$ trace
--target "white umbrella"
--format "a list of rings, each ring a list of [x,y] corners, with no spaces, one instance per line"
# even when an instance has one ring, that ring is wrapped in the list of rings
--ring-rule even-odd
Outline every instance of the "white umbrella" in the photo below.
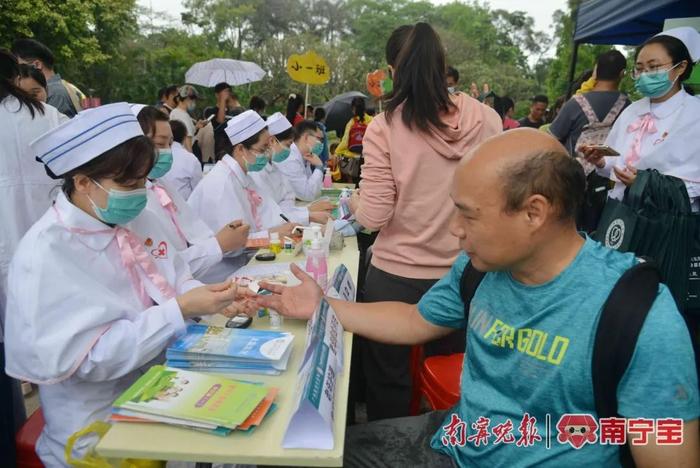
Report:
[[[186,73],[185,80],[187,83],[199,85],[207,87],[214,87],[216,84],[224,82],[230,85],[238,85],[255,82],[261,80],[267,73],[256,64],[252,62],[229,59],[212,59],[207,61],[194,64]]]

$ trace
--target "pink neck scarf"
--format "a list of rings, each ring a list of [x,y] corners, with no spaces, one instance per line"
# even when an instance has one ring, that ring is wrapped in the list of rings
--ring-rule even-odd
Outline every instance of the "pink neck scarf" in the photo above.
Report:
[[[121,227],[116,227],[116,234],[117,243],[120,249],[122,263],[126,268],[132,282],[144,306],[149,307],[152,305],[152,301],[147,293],[136,268],[139,267],[159,290],[165,299],[170,299],[176,296],[176,292],[164,276],[160,273],[153,260],[145,250],[139,238],[130,231]]]
[[[142,245],[140,239],[130,231],[120,226],[116,226],[116,236],[117,244],[120,250],[122,264],[126,269],[133,287],[136,291],[144,307],[149,307],[153,306],[153,301],[146,291],[137,270],[138,265],[146,275],[159,290],[166,300],[176,296],[176,291],[161,274],[155,264]],[[70,232],[82,235],[105,234],[111,234],[114,229],[90,230],[72,227],[65,224],[57,208],[53,204],[53,208],[56,213],[59,223]]]
[[[627,129],[627,133],[632,133],[636,132],[633,143],[625,157],[625,163],[633,166],[640,160],[641,154],[641,141],[646,134],[653,134],[657,132],[657,130],[651,113],[646,113],[637,120],[629,125]]]
[[[153,183],[150,188],[157,196],[160,204],[168,213],[172,222],[175,227],[178,234],[181,239],[186,245],[188,244],[187,239],[179,225],[176,214],[178,209],[165,189]]]
[[[262,203],[262,198],[252,189],[245,187],[244,189],[246,192],[249,204],[250,204],[252,214],[254,219],[256,230],[259,231],[262,229],[262,223],[258,209]]]

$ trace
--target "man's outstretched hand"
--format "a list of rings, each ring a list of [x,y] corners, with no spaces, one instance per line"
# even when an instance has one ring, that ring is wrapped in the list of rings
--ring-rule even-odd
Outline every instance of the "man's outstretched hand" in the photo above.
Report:
[[[308,319],[311,317],[318,306],[323,296],[323,291],[314,280],[300,268],[296,264],[291,264],[291,270],[295,277],[301,281],[300,285],[289,287],[265,282],[261,282],[260,286],[272,292],[272,295],[259,295],[255,298],[259,306],[272,309],[287,317],[293,318]]]

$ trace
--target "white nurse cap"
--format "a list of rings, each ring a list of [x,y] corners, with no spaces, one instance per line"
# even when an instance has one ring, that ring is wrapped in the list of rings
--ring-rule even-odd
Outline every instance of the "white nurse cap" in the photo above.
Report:
[[[694,28],[685,26],[686,27],[679,27],[663,31],[655,36],[672,36],[679,40],[685,45],[689,52],[693,62],[698,62],[700,59],[700,33],[696,30]]]
[[[288,120],[281,112],[277,112],[268,117],[267,121],[267,125],[269,132],[273,135],[277,135],[287,130],[292,127],[291,123]]]
[[[265,122],[258,113],[252,110],[248,110],[232,118],[227,124],[225,131],[233,146],[234,145],[238,144],[253,136],[265,128]]]
[[[37,160],[45,164],[54,175],[59,176],[79,167],[124,142],[132,138],[143,135],[141,128],[129,105],[123,102],[98,107],[79,112],[75,117],[44,134],[31,142],[30,146]]]

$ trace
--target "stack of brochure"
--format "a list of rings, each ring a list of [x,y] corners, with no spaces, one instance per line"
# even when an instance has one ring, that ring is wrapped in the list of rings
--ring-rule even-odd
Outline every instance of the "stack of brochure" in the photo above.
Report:
[[[275,410],[274,401],[279,390],[261,385],[167,367],[158,365],[153,367],[120,396],[114,403],[111,420],[121,422],[162,423],[185,427],[218,435],[228,435],[232,430],[251,431],[261,423],[265,416]]]
[[[294,335],[286,332],[246,329],[225,328],[197,324],[188,326],[186,334],[181,337],[166,351],[167,365],[171,367],[206,372],[233,373],[245,373],[277,375],[286,370],[291,352]]]

